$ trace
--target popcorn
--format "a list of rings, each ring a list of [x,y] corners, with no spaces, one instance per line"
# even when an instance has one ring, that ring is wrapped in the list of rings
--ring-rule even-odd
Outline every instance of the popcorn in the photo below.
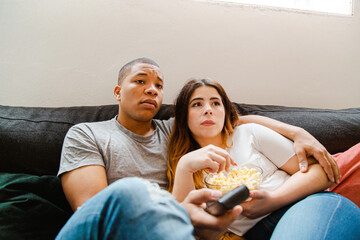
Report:
[[[211,187],[220,190],[225,190],[225,192],[229,191],[239,185],[244,184],[248,187],[249,190],[253,190],[257,188],[261,181],[261,172],[256,168],[240,167],[242,168],[233,168],[226,176],[222,171],[218,174],[212,174],[208,176],[210,178],[206,179],[206,184],[216,185]]]

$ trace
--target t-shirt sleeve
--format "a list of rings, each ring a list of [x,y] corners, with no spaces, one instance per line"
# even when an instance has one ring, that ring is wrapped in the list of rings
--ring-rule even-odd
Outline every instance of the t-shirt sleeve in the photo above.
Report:
[[[255,148],[261,153],[265,156],[271,161],[279,168],[286,163],[289,159],[295,155],[295,152],[293,146],[293,142],[285,137],[274,131],[273,130],[258,124],[252,124],[252,130],[254,137]]]
[[[80,124],[72,127],[67,133],[65,137],[62,149],[60,162],[60,166],[58,176],[64,173],[78,168],[83,166],[94,165],[98,165],[105,166],[102,156],[100,153],[93,134],[91,130],[84,124]]]
[[[174,125],[175,119],[173,117],[166,120],[157,120],[158,127],[159,125],[163,130],[163,131],[166,135],[168,138],[170,135]]]

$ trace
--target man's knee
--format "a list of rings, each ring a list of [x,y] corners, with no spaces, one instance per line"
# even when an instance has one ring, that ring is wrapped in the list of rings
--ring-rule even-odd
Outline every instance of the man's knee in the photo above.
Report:
[[[146,190],[146,180],[141,179],[136,177],[132,177],[128,178],[124,178],[116,181],[110,185],[105,189],[105,194],[106,194],[108,198],[122,200],[126,201],[130,201],[134,198],[138,198],[142,195],[146,194],[147,193],[143,190]]]

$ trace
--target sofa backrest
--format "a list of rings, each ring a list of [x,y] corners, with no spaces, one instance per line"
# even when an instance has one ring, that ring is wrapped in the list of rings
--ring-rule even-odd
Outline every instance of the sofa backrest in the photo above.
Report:
[[[58,170],[62,144],[67,131],[72,126],[81,122],[90,122],[107,120],[112,118],[117,114],[118,109],[117,105],[106,105],[102,106],[94,106],[51,108],[20,107],[4,106],[0,106],[0,172],[19,173],[27,173],[39,175],[56,175]],[[302,127],[308,131],[314,136],[327,148],[330,153],[334,153],[341,152],[360,142],[360,108],[345,109],[339,110],[332,110],[308,108],[299,108],[279,106],[243,104],[235,103],[234,104],[239,113],[244,115],[251,114],[263,115],[269,117],[294,125]],[[167,119],[173,115],[173,105],[168,105],[164,104],[155,118],[162,119]]]

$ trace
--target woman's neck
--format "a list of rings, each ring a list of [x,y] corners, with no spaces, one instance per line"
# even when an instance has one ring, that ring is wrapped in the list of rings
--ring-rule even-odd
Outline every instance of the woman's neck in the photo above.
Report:
[[[219,137],[211,138],[201,138],[195,139],[201,147],[204,147],[211,144],[224,149],[226,148],[226,146],[223,141],[223,139],[220,135]]]

